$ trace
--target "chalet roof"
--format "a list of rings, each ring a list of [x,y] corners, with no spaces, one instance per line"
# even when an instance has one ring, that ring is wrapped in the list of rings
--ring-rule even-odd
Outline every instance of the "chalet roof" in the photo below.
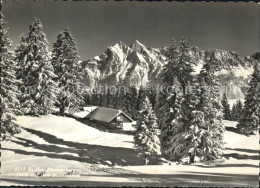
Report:
[[[90,118],[96,120],[108,123],[110,122],[116,117],[120,114],[122,114],[128,119],[131,121],[133,121],[132,119],[123,112],[120,110],[109,108],[101,107],[99,107],[95,109],[86,116],[86,118]]]

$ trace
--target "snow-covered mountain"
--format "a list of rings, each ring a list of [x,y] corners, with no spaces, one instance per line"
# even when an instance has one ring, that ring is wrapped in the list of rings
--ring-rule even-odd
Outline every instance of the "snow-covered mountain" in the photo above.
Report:
[[[107,48],[104,53],[89,60],[81,62],[85,73],[84,81],[87,86],[94,86],[99,84],[103,85],[105,84],[109,85],[122,83],[139,87],[146,84],[155,84],[160,82],[160,77],[164,64],[166,63],[164,54],[165,48],[155,48],[147,47],[137,40],[129,46],[120,41],[116,44]],[[243,87],[246,87],[249,75],[253,72],[245,58],[240,57],[237,53],[214,49],[202,51],[196,47],[192,47],[190,53],[195,57],[198,64],[194,67],[195,71],[195,75],[199,73],[205,61],[211,60],[215,66],[219,67],[221,71],[217,72],[220,78],[228,77],[230,75],[234,76],[228,79],[224,79],[221,83],[225,85],[228,97],[233,98],[244,98]],[[240,80],[239,84],[237,80]]]
[[[99,56],[97,56],[90,60],[83,62],[83,65],[85,73],[85,83],[90,86],[101,84],[106,84],[110,85],[120,83],[118,82],[123,82],[129,85],[134,85],[139,86],[144,85],[151,81],[152,82],[158,81],[159,75],[165,62],[165,58],[162,54],[160,49],[148,48],[136,40],[131,46],[126,46],[123,42],[119,42],[113,46],[108,47],[104,53]]]

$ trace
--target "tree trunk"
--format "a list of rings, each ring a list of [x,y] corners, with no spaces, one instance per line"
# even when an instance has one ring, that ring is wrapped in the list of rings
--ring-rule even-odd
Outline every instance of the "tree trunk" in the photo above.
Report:
[[[189,153],[190,163],[191,164],[195,163],[194,162],[195,156],[195,152],[191,153]]]
[[[145,165],[147,165],[148,161],[146,154],[145,157]]]
[[[66,107],[62,106],[60,108],[60,115],[64,115],[65,108]]]
[[[195,163],[194,162],[195,155],[193,153],[191,156],[191,164]]]

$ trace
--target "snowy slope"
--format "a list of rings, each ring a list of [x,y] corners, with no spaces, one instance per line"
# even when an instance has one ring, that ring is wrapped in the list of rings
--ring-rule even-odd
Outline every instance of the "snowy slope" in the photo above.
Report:
[[[1,178],[9,178],[19,180],[15,182],[23,182],[22,178],[32,177],[31,184],[35,179],[36,173],[44,172],[44,178],[38,177],[36,181],[53,181],[57,182],[66,180],[68,185],[74,182],[74,185],[85,185],[90,182],[96,183],[93,185],[101,185],[102,182],[110,182],[110,185],[123,185],[117,183],[124,182],[137,183],[129,185],[143,185],[171,186],[175,185],[190,186],[245,186],[245,187],[258,185],[259,161],[259,135],[252,135],[248,137],[231,131],[226,131],[225,134],[226,149],[224,155],[226,160],[222,160],[209,164],[203,164],[198,162],[193,165],[178,165],[173,162],[166,161],[160,165],[152,165],[142,166],[143,162],[142,158],[137,158],[133,148],[133,136],[128,134],[105,132],[87,125],[72,118],[49,115],[48,116],[32,117],[21,116],[17,118],[17,122],[23,127],[22,133],[17,135],[10,141],[2,143],[1,154]],[[73,176],[66,177],[66,173],[52,174],[55,178],[49,179],[46,177],[52,173],[45,170],[50,167],[60,169],[81,169],[77,172],[71,172]],[[236,128],[236,122],[229,121],[223,121],[226,127]],[[23,167],[27,170],[24,172],[18,172],[14,169],[18,167]],[[28,172],[28,168],[41,170]]]
[[[49,134],[54,135],[59,138],[64,140],[71,141],[79,141],[84,143],[107,146],[114,147],[121,147],[132,148],[133,144],[129,141],[132,141],[132,137],[129,135],[125,135],[113,133],[105,132],[99,130],[91,127],[87,125],[72,118],[55,116],[53,115],[47,115],[49,116],[34,117],[30,117],[22,116],[18,117],[17,122],[23,127],[36,130]],[[117,143],[113,142],[117,140]]]

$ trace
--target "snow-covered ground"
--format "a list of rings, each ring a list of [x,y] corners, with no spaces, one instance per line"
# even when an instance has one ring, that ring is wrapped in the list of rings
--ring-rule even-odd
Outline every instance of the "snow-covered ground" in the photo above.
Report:
[[[84,107],[84,110],[80,112],[75,113],[74,115],[75,117],[84,118],[85,117],[91,112],[97,108],[97,106],[86,106],[88,107]]]
[[[259,147],[258,143],[259,139],[259,135],[253,135],[249,137],[244,135],[238,134],[230,131],[226,131],[225,134],[224,140],[226,143],[226,149],[224,152],[225,159],[219,161],[212,164],[203,164],[198,162],[192,165],[178,165],[175,163],[171,163],[171,165],[163,164],[165,165],[150,165],[142,167],[138,166],[132,166],[122,167],[125,169],[137,171],[141,173],[152,174],[174,174],[183,173],[187,174],[194,173],[200,174],[209,173],[238,174],[244,174],[250,175],[248,174],[257,175],[259,172],[258,166],[259,164],[259,152],[258,154]],[[235,128],[237,123],[238,122],[224,120],[225,127]]]
[[[187,186],[254,186],[258,185],[259,161],[259,135],[244,136],[236,132],[236,122],[230,121],[224,121],[228,131],[225,132],[226,149],[224,155],[224,160],[220,160],[210,164],[205,164],[198,162],[192,165],[180,165],[163,159],[156,161],[152,161],[148,166],[143,166],[143,159],[137,158],[133,146],[133,135],[122,132],[108,132],[92,127],[72,118],[52,115],[37,117],[31,117],[21,116],[17,118],[17,122],[22,126],[22,133],[16,136],[9,141],[2,143],[1,154],[1,160],[2,164],[1,173],[1,184],[12,185],[10,184],[51,185],[70,185],[135,185],[140,186],[149,185],[174,186],[178,185]],[[131,125],[126,125],[127,129],[131,129]]]

